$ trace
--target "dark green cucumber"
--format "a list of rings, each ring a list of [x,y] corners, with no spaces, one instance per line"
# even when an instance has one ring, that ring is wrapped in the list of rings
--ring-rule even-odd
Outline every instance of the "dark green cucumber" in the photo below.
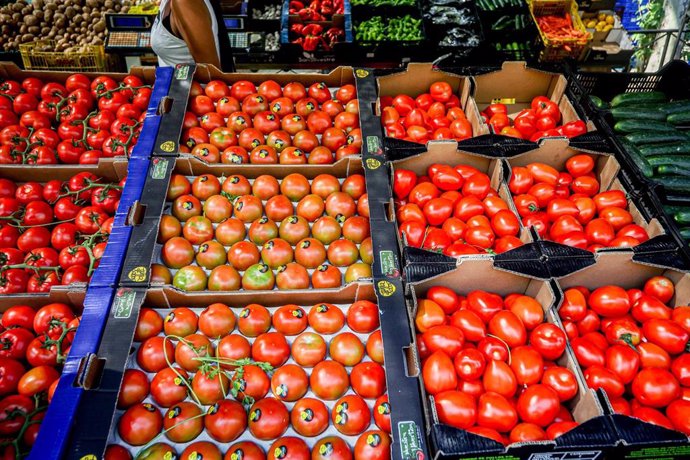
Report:
[[[594,106],[599,109],[605,109],[609,107],[609,104],[604,101],[600,98],[596,96],[592,95],[589,96],[589,97]]]
[[[679,232],[682,238],[687,241],[690,240],[690,228],[686,227],[684,228],[679,229]]]
[[[669,177],[661,177],[657,178],[657,182],[664,186],[665,189],[670,191],[686,193],[690,192],[690,177],[685,177],[671,176]],[[688,164],[690,165],[690,157],[687,157]]]
[[[663,105],[663,109],[668,115],[686,112],[690,112],[690,100],[684,99],[686,100],[681,100],[669,102]]]
[[[670,216],[672,216],[677,213],[682,212],[690,212],[690,206],[668,205],[663,205],[663,208],[666,213]]]
[[[611,113],[615,120],[621,120],[636,119],[643,120],[666,121],[667,116],[665,112],[659,109],[641,109],[640,106],[625,106],[621,107],[617,107],[610,110]]]
[[[644,146],[639,148],[640,152],[645,156],[660,155],[672,155],[670,156],[686,154],[690,155],[690,141],[685,141],[687,142],[683,142],[668,144],[663,144]]]
[[[674,125],[682,125],[690,123],[690,111],[685,112],[681,112],[668,115],[667,120],[670,123]]]
[[[673,216],[674,221],[679,224],[685,226],[690,225],[690,211],[686,211],[682,212],[676,212]]]
[[[656,167],[663,165],[678,165],[688,167],[690,167],[690,156],[680,155],[671,156],[667,155],[653,155],[651,156],[646,156],[646,159],[651,166]]]
[[[653,92],[639,93],[630,93],[620,94],[614,97],[611,102],[611,107],[617,107],[627,105],[643,104],[646,103],[663,102],[667,100],[666,96],[663,92],[657,91],[651,91]]]
[[[653,170],[652,166],[648,163],[646,159],[640,152],[636,145],[624,138],[620,140],[625,150],[629,156],[636,165],[640,170],[645,177],[651,178],[653,175]]]
[[[690,167],[687,167],[676,164],[665,164],[658,166],[657,171],[659,175],[666,176],[671,176],[675,175],[687,177],[690,177]]]
[[[625,136],[625,139],[637,145],[656,144],[690,141],[690,137],[679,131],[668,133],[653,131],[651,132],[638,132],[629,134]]]
[[[631,119],[617,122],[614,126],[614,130],[617,132],[626,133],[630,133],[651,131],[671,133],[675,132],[675,127],[664,121],[640,120]]]

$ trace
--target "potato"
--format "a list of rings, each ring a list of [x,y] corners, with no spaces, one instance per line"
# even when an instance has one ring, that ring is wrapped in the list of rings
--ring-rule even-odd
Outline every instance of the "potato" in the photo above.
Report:
[[[31,26],[27,28],[27,32],[30,34],[37,35],[39,34],[41,30],[40,27],[36,26]]]
[[[97,32],[102,32],[106,29],[106,25],[105,20],[101,19],[94,25],[94,31]]]

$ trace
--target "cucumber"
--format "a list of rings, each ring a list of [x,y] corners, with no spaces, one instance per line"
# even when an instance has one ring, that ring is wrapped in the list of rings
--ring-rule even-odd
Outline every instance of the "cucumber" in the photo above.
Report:
[[[663,109],[668,115],[673,114],[686,112],[690,111],[690,100],[685,99],[681,100],[669,102],[663,105]]]
[[[663,165],[679,165],[683,166],[690,167],[690,156],[680,156],[658,155],[651,156],[646,156],[646,159],[651,166],[656,167]]]
[[[665,176],[670,176],[675,175],[687,177],[690,177],[690,167],[685,167],[680,165],[674,164],[662,164],[657,169],[658,174]]]
[[[589,96],[590,100],[595,107],[599,109],[605,109],[609,107],[609,104],[604,101],[600,98],[596,96],[592,95]]]
[[[628,154],[631,159],[640,170],[645,177],[650,178],[653,176],[653,169],[646,159],[639,151],[636,145],[624,138],[620,140],[625,150]]]
[[[690,137],[679,131],[672,133],[655,132],[654,131],[649,133],[643,132],[632,133],[625,136],[625,139],[637,145],[656,144],[690,141]]]
[[[663,92],[657,91],[650,91],[652,92],[640,93],[630,93],[620,94],[614,97],[611,102],[612,107],[658,102],[663,102],[667,100],[666,96]]]
[[[685,211],[681,212],[678,212],[673,215],[673,218],[675,222],[684,226],[690,225],[690,211]]]
[[[629,133],[638,132],[653,131],[669,133],[672,133],[676,131],[674,127],[666,122],[649,120],[636,120],[632,119],[630,120],[625,120],[615,123],[614,128],[615,132]]]
[[[686,154],[690,155],[690,140],[685,142],[681,142],[668,144],[660,144],[643,146],[639,148],[641,154],[645,156],[660,155],[681,155]]]
[[[636,119],[645,120],[666,121],[666,114],[664,111],[657,109],[641,109],[640,106],[625,106],[621,107],[617,107],[610,110],[611,113],[615,120],[619,120]]]
[[[672,216],[677,213],[682,212],[690,212],[690,206],[668,205],[663,205],[663,208],[666,213],[670,216]]]
[[[674,125],[682,125],[690,123],[690,111],[685,112],[681,112],[668,115],[667,120],[670,123]]]
[[[682,238],[687,241],[690,240],[690,228],[686,227],[684,228],[679,229],[679,232]]]
[[[658,178],[658,182],[663,185],[666,190],[685,193],[690,192],[690,177],[666,177],[662,178]],[[687,157],[688,164],[690,164],[690,157]]]

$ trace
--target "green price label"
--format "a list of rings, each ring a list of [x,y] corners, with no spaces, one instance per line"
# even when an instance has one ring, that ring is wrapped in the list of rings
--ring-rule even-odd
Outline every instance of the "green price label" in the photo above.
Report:
[[[117,294],[113,306],[114,318],[121,319],[125,319],[130,317],[132,312],[135,300],[136,295],[134,291],[127,289],[120,289]]]
[[[421,437],[420,430],[414,422],[408,421],[398,422],[398,437],[400,444],[401,458],[405,460],[421,460],[424,458],[421,448]]]
[[[163,158],[155,158],[152,163],[151,171],[151,175],[152,179],[161,180],[165,178],[168,164],[168,160]]]

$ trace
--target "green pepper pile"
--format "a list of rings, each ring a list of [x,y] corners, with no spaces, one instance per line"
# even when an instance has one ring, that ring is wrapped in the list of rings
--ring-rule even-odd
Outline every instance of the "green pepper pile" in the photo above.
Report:
[[[355,40],[364,42],[379,41],[418,41],[423,39],[422,24],[422,20],[408,15],[400,17],[396,17],[385,19],[380,16],[374,16],[370,19],[359,22],[354,25],[355,33]]]

